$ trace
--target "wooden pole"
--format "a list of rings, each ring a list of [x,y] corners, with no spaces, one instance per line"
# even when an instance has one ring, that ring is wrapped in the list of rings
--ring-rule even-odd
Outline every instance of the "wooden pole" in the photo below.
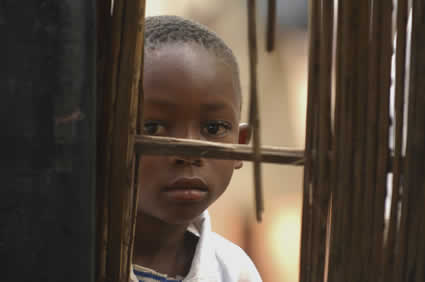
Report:
[[[275,46],[276,21],[277,5],[277,0],[268,0],[267,26],[266,35],[267,36],[266,41],[266,48],[267,52],[271,52],[274,50]]]
[[[165,137],[143,136],[135,136],[135,152],[142,155],[170,155],[193,156],[200,156],[204,158],[212,158],[234,160],[255,161],[256,158],[252,151],[252,147],[248,145],[231,144],[185,139]],[[263,146],[260,151],[262,162],[291,165],[304,165],[304,151],[280,147],[273,147]]]
[[[381,15],[381,30],[379,35],[381,38],[381,43],[379,51],[380,60],[379,67],[379,105],[377,151],[376,189],[374,205],[373,234],[373,247],[379,249],[379,251],[370,252],[370,256],[372,261],[370,270],[374,269],[373,275],[369,278],[373,281],[382,281],[383,261],[383,257],[384,231],[385,223],[384,219],[385,215],[385,205],[387,186],[387,166],[389,155],[389,103],[391,75],[391,59],[393,42],[392,37],[392,21],[392,5],[391,1],[382,1],[380,11]]]
[[[134,187],[131,179],[134,160],[134,137],[136,133],[139,92],[139,85],[142,67],[143,41],[143,33],[145,6],[145,0],[132,1],[115,0],[112,15],[108,20],[107,39],[107,60],[104,66],[105,78],[102,85],[98,89],[104,89],[97,95],[104,97],[104,114],[100,119],[105,125],[100,141],[105,143],[100,146],[105,150],[100,152],[105,163],[99,174],[105,178],[99,182],[102,186],[97,188],[104,191],[104,199],[98,199],[99,204],[103,202],[103,213],[99,213],[100,220],[103,224],[98,232],[103,235],[101,255],[99,259],[99,272],[98,281],[128,281],[131,262],[130,258],[135,218],[134,206],[136,205]],[[100,38],[101,42],[105,41]]]
[[[250,126],[252,127],[253,137],[253,150],[255,158],[254,161],[254,177],[255,197],[256,217],[258,222],[260,222],[262,218],[262,214],[264,210],[264,204],[262,188],[261,165],[261,160],[262,162],[260,151],[261,144],[260,137],[260,121],[257,91],[257,66],[258,62],[256,28],[256,0],[248,0],[248,38],[249,44],[250,88],[250,97],[249,120]]]
[[[353,192],[353,212],[350,227],[352,231],[352,243],[350,247],[350,257],[347,268],[354,276],[350,281],[365,281],[368,274],[365,271],[365,260],[367,260],[367,252],[364,245],[368,242],[363,240],[365,230],[364,225],[365,217],[369,217],[370,207],[364,204],[365,195],[369,192],[365,188],[365,162],[367,157],[366,152],[367,126],[367,105],[370,94],[368,91],[369,67],[370,7],[368,0],[360,0],[356,6],[352,26],[352,35],[356,40],[355,44],[357,50],[355,60],[355,75],[354,82],[356,86],[353,94],[355,102],[353,106],[355,117],[354,125],[353,160],[353,182],[352,186]]]
[[[425,246],[422,233],[424,221],[422,216],[425,212],[425,189],[425,179],[423,174],[425,163],[425,114],[424,110],[425,104],[425,83],[423,78],[423,74],[425,70],[425,56],[423,51],[425,47],[425,41],[423,35],[425,24],[423,20],[425,16],[425,1],[421,0],[415,0],[412,6],[411,50],[409,92],[408,115],[407,144],[404,176],[405,180],[403,188],[402,213],[400,247],[398,253],[404,260],[402,261],[400,281],[425,281],[424,266]]]
[[[390,218],[387,238],[385,246],[384,281],[395,282],[397,277],[395,269],[396,253],[396,240],[399,239],[397,235],[399,217],[400,213],[399,204],[400,200],[400,196],[402,161],[403,136],[405,88],[406,47],[408,11],[408,0],[399,0],[397,7],[397,37],[395,63],[395,118],[394,158],[393,169],[392,196]]]
[[[312,225],[313,221],[312,198],[313,153],[315,145],[313,141],[315,120],[317,119],[315,112],[317,108],[317,91],[319,88],[319,75],[320,45],[319,41],[320,37],[320,10],[319,1],[311,0],[309,2],[309,53],[307,106],[305,150],[304,178],[303,183],[303,197],[302,220],[300,268],[299,277],[299,282],[308,282],[313,281],[311,276],[312,266]]]
[[[319,80],[319,87],[316,93],[316,104],[315,114],[317,138],[314,146],[317,153],[317,157],[313,159],[313,164],[316,174],[313,181],[312,194],[313,200],[312,211],[313,215],[312,234],[312,272],[311,277],[316,281],[320,282],[324,281],[327,228],[328,222],[330,193],[329,180],[329,171],[330,160],[328,152],[331,150],[330,144],[331,134],[331,89],[332,67],[333,25],[333,1],[329,0],[318,1],[321,9],[319,24],[320,40],[319,61],[320,65]]]
[[[335,101],[333,130],[334,134],[332,140],[334,158],[331,162],[331,177],[330,181],[331,189],[331,218],[329,250],[328,281],[337,281],[337,271],[342,261],[340,247],[342,243],[341,238],[341,232],[340,215],[343,208],[343,204],[341,200],[342,192],[337,185],[340,176],[338,171],[338,167],[341,153],[341,119],[344,111],[342,106],[343,98],[341,94],[341,81],[339,77],[342,68],[343,54],[343,33],[342,26],[344,22],[344,18],[341,16],[344,5],[344,1],[338,1],[337,10],[337,17],[335,61]]]

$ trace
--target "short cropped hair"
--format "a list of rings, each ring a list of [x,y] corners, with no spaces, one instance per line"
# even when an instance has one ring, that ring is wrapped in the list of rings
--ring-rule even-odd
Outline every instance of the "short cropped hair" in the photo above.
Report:
[[[145,21],[145,53],[151,51],[159,49],[165,45],[183,43],[193,43],[198,45],[213,53],[214,55],[223,60],[230,65],[234,74],[237,87],[237,90],[240,92],[239,68],[235,57],[232,51],[217,34],[211,31],[206,27],[196,22],[176,16],[166,15],[147,17]]]

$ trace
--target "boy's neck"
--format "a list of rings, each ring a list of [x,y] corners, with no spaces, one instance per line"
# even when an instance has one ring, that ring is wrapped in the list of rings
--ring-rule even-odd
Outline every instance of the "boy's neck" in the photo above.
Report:
[[[188,272],[191,264],[196,247],[197,240],[196,236],[187,231],[188,224],[168,224],[152,217],[147,215],[138,215],[136,227],[136,234],[134,250],[134,263],[154,270],[161,273],[166,274],[172,277],[179,275],[185,276]]]

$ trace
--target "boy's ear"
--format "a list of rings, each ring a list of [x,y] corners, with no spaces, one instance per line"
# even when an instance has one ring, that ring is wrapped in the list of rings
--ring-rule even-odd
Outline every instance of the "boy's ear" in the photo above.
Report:
[[[239,136],[238,143],[241,144],[247,144],[250,142],[251,136],[251,127],[246,123],[241,123],[239,126]],[[239,169],[243,166],[243,162],[241,161],[235,161],[235,165],[234,167],[235,169]]]
[[[238,143],[241,144],[249,144],[251,137],[251,133],[252,131],[250,125],[249,125],[246,123],[243,123],[239,124],[239,138]]]

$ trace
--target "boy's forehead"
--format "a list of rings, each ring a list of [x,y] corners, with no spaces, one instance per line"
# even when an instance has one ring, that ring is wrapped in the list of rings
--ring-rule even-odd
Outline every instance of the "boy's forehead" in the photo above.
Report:
[[[191,44],[174,44],[170,45],[167,45],[155,50],[145,53],[145,72],[147,76],[151,75],[157,77],[159,73],[162,77],[165,73],[170,74],[186,73],[190,72],[192,75],[196,75],[205,79],[214,79],[218,70],[223,71],[216,57],[205,49]]]
[[[236,106],[240,111],[240,91],[238,87],[235,83],[234,74],[230,65],[224,63],[211,52],[200,46],[193,44],[173,44],[167,45],[155,50],[145,52],[144,83],[145,95],[161,92],[169,92],[178,89],[182,91],[210,93],[214,93],[228,96]]]

